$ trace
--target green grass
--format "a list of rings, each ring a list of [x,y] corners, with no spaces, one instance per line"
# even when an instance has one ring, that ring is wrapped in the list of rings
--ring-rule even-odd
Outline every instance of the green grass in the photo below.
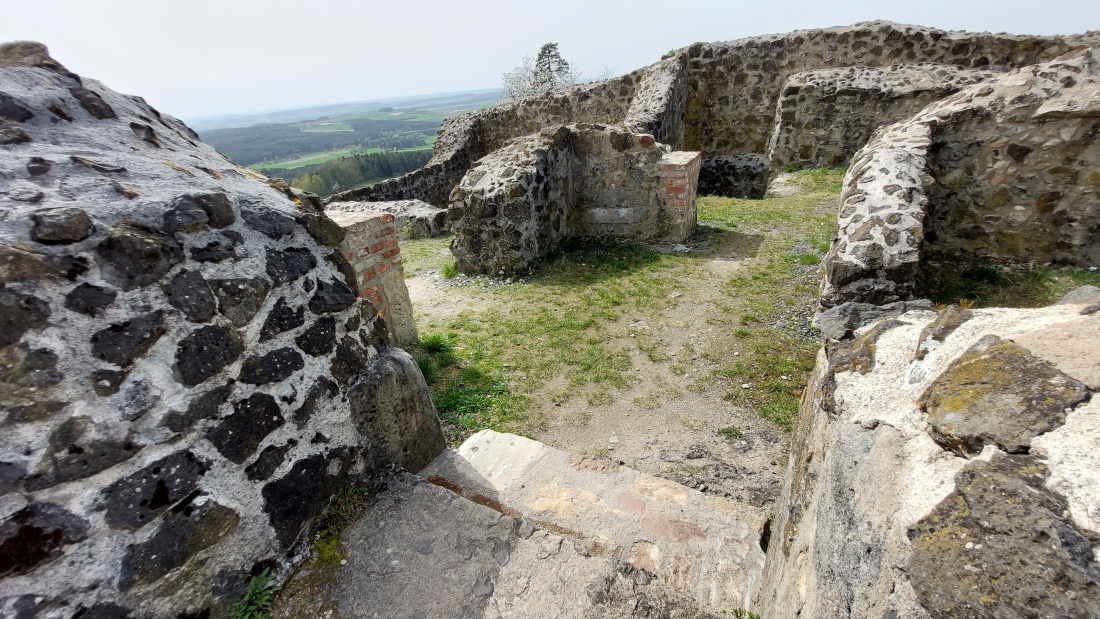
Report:
[[[567,391],[597,406],[608,402],[637,381],[630,354],[635,349],[654,363],[668,363],[671,374],[687,373],[652,336],[640,330],[633,339],[624,333],[622,325],[649,319],[677,303],[670,295],[693,279],[699,286],[710,286],[707,252],[667,253],[630,243],[572,246],[548,261],[535,274],[502,286],[479,277],[463,289],[485,309],[468,310],[450,318],[419,318],[418,328],[425,338],[416,353],[434,364],[433,398],[454,443],[482,428],[512,430],[530,409],[530,395],[551,380],[559,381]],[[701,227],[695,240],[739,241],[741,237],[760,240],[756,255],[721,288],[723,297],[709,323],[717,327],[701,355],[716,365],[711,373],[691,376],[683,387],[693,392],[722,387],[727,397],[790,430],[797,414],[798,395],[814,363],[818,339],[801,335],[784,315],[815,302],[820,267],[793,259],[796,246],[826,247],[833,230],[843,170],[815,170],[798,173],[803,194],[754,201],[707,197],[698,200]],[[410,240],[402,245],[407,275],[443,269],[450,261],[446,238]],[[741,383],[753,383],[753,389],[740,390]],[[438,347],[443,339],[449,348]]]
[[[1068,292],[1082,285],[1100,286],[1100,272],[1072,266],[1040,266],[1034,265],[996,266],[988,264],[976,264],[961,270],[956,264],[938,265],[931,261],[923,267],[923,280],[925,292],[932,301],[939,304],[963,304],[976,307],[1042,307],[1055,302]]]
[[[706,197],[698,199],[700,223],[761,237],[758,255],[724,284],[724,292],[730,297],[731,313],[739,315],[740,328],[722,329],[707,344],[704,355],[718,366],[713,371],[714,382],[725,387],[724,397],[734,403],[751,409],[790,432],[797,418],[800,394],[814,365],[819,340],[800,332],[792,315],[815,303],[820,274],[818,254],[803,253],[792,257],[791,249],[798,245],[808,245],[820,251],[827,249],[834,227],[844,169],[815,169],[798,172],[795,178],[803,191],[795,195],[752,200]],[[701,380],[697,388],[707,389],[710,385]]]
[[[240,601],[231,607],[229,615],[230,619],[267,619],[272,607],[274,594],[282,588],[271,584],[272,576],[268,567],[257,576],[252,577]]]
[[[717,436],[729,441],[738,440],[743,438],[743,433],[738,427],[734,426],[722,427],[716,431]]]
[[[320,164],[345,157],[360,151],[357,147],[349,147],[339,149],[308,154],[292,160],[278,163],[262,163],[251,166],[259,170],[285,170]]]

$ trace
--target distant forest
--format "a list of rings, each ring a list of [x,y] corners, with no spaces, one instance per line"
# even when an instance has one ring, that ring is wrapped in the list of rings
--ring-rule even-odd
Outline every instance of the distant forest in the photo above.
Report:
[[[347,119],[332,124],[349,127],[353,130],[324,130],[322,126],[315,126],[313,130],[304,130],[297,124],[264,124],[241,128],[219,129],[202,132],[201,138],[240,165],[253,166],[260,163],[281,161],[320,152],[349,147],[359,147],[363,149],[378,148],[386,150],[423,147],[439,127],[439,122],[426,121]]]
[[[428,150],[418,151],[386,152],[353,155],[319,164],[287,170],[259,168],[266,174],[283,178],[296,187],[326,197],[335,193],[376,181],[410,172],[423,166],[431,159],[432,151]]]

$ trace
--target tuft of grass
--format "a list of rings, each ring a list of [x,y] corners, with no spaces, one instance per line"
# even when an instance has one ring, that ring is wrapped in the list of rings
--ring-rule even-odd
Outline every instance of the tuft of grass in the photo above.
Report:
[[[804,265],[815,265],[819,264],[820,260],[820,256],[816,253],[801,253],[796,258],[799,264]]]
[[[435,382],[436,375],[435,364],[431,358],[427,356],[416,356],[416,362],[427,383],[430,385]]]
[[[268,619],[268,614],[272,609],[274,594],[282,588],[272,584],[272,576],[269,568],[265,568],[259,575],[252,577],[240,601],[231,607],[229,615],[230,619]]]
[[[441,273],[444,278],[449,279],[454,278],[457,274],[457,268],[454,262],[448,262],[443,264],[441,268]]]
[[[406,278],[411,278],[423,273],[441,271],[448,264],[453,264],[453,259],[449,249],[449,243],[453,235],[448,234],[440,236],[416,239],[402,239],[400,248],[403,261],[402,267]]]
[[[743,438],[743,433],[737,426],[729,426],[718,429],[716,433],[719,437],[729,441],[738,440]]]

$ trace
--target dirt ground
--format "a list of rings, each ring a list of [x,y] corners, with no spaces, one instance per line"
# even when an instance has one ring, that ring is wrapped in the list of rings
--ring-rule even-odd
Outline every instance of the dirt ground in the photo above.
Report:
[[[762,519],[777,496],[780,479],[786,463],[787,435],[774,424],[723,399],[718,389],[692,390],[698,378],[709,375],[715,366],[700,353],[719,325],[716,321],[724,298],[719,285],[754,255],[759,242],[754,236],[737,234],[694,236],[687,250],[706,258],[706,267],[686,277],[671,295],[671,306],[655,314],[628,311],[606,331],[612,335],[607,348],[628,352],[637,379],[627,387],[615,390],[607,403],[591,403],[591,398],[569,393],[565,377],[557,376],[530,393],[532,403],[526,419],[513,430],[569,452],[613,459],[640,471],[663,476],[709,493],[730,497],[759,509]],[[482,312],[492,300],[476,292],[462,280],[445,280],[435,271],[427,271],[406,280],[419,324],[451,318],[464,311]],[[639,337],[670,358],[654,362],[638,348]],[[742,436],[731,440],[718,435],[718,429],[736,427]]]

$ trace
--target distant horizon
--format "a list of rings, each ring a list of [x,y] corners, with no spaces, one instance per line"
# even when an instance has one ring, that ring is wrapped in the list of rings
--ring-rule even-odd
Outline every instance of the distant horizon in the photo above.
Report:
[[[178,117],[189,125],[193,122],[200,122],[234,118],[240,116],[255,116],[269,114],[311,110],[329,107],[379,104],[383,106],[389,103],[396,103],[408,100],[416,100],[432,98],[437,96],[488,93],[501,91],[497,88],[478,88],[466,90],[436,92],[388,97],[373,97],[352,101],[338,101],[313,105],[287,107],[253,110],[245,110],[201,116]]]
[[[597,74],[606,67],[618,76],[653,63],[668,51],[702,41],[729,41],[751,36],[879,21],[941,29],[1038,35],[1071,34],[1100,29],[1100,14],[1093,0],[968,0],[904,0],[887,5],[873,0],[791,0],[781,6],[725,0],[700,0],[688,8],[657,0],[561,0],[552,7],[499,0],[422,0],[418,3],[366,3],[343,0],[315,0],[307,5],[289,0],[268,0],[259,11],[254,4],[208,0],[168,1],[152,4],[138,0],[40,0],[6,7],[0,26],[0,41],[35,40],[48,46],[54,58],[76,73],[99,81],[119,92],[142,96],[153,106],[176,117],[198,120],[428,95],[492,90],[506,73],[546,42],[558,42],[562,56],[583,74]]]

